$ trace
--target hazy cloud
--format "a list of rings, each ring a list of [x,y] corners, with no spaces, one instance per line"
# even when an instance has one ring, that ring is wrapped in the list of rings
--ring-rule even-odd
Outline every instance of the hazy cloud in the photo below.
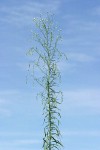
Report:
[[[24,26],[30,24],[31,24],[33,18],[37,16],[41,13],[43,13],[49,11],[53,13],[53,12],[57,11],[60,5],[60,1],[59,0],[55,0],[55,1],[46,2],[44,3],[28,1],[29,2],[24,3],[24,5],[16,6],[18,5],[14,6],[9,6],[9,7],[5,5],[1,6],[0,11],[0,12],[3,16],[3,13],[5,17],[2,17],[1,20],[3,22],[11,23],[16,25],[19,26]]]
[[[95,131],[91,131],[87,130],[86,132],[86,130],[82,131],[78,130],[80,131],[76,131],[72,130],[74,131],[71,131],[67,130],[69,131],[64,130],[63,132],[62,130],[62,135],[65,136],[76,136],[74,137],[79,136],[84,136],[88,137],[86,136],[91,137],[100,137],[100,131],[99,130]]]
[[[62,108],[63,112],[67,112],[66,111],[70,113],[74,113],[73,112],[75,113],[74,111],[75,109],[77,114],[77,112],[78,108],[81,111],[85,109],[84,113],[86,113],[90,112],[91,114],[94,113],[100,113],[100,89],[77,89],[73,91],[64,91],[64,101],[62,105]]]
[[[82,62],[89,62],[96,61],[96,58],[93,56],[88,55],[83,53],[79,53],[75,52],[77,53],[73,52],[72,53],[68,53],[68,57],[71,61]]]

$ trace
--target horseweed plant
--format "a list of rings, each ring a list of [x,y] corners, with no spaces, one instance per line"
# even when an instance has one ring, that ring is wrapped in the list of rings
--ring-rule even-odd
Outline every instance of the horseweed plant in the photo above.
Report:
[[[37,44],[37,46],[33,46],[28,52],[29,55],[32,56],[32,63],[28,64],[30,68],[32,65],[33,71],[32,75],[35,82],[36,81],[43,89],[41,93],[40,91],[40,95],[42,100],[43,107],[44,123],[45,124],[44,129],[43,148],[45,150],[53,150],[58,149],[58,150],[63,146],[61,141],[60,139],[61,133],[60,135],[59,125],[61,116],[59,106],[59,104],[61,104],[63,99],[62,94],[62,93],[59,89],[58,84],[61,78],[59,70],[57,65],[63,55],[63,53],[58,50],[57,45],[60,39],[61,39],[60,30],[59,31],[57,27],[55,27],[54,22],[53,15],[50,15],[46,14],[48,15],[44,18],[42,18],[41,14],[39,18],[34,18],[34,20],[33,20],[35,24],[36,33],[33,33],[33,38],[34,40]],[[38,74],[40,74],[40,78],[39,76]],[[39,72],[36,71],[38,70]]]

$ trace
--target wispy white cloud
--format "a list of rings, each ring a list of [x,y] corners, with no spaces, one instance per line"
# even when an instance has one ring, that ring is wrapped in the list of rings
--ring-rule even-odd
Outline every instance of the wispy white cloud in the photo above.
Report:
[[[52,12],[52,13],[56,11],[57,12],[59,8],[60,4],[60,1],[59,0],[55,0],[53,1],[42,3],[34,1],[35,2],[29,1],[25,3],[23,4],[25,5],[8,6],[10,7],[6,6],[1,6],[0,12],[6,16],[2,18],[1,17],[1,21],[2,21],[18,25],[19,26],[31,24],[33,17],[35,17],[39,15],[41,13],[48,12],[48,11]]]
[[[82,131],[78,130],[80,131],[74,131],[76,130],[71,131],[67,130],[69,131],[62,131],[62,135],[65,136],[76,136],[74,137],[79,136],[84,136],[88,137],[86,136],[95,137],[100,137],[100,130],[92,131],[87,130],[86,132],[86,130]]]
[[[21,69],[21,70],[26,71],[29,69],[29,65],[27,61],[27,63],[18,62],[17,64],[16,62],[16,66]]]
[[[76,112],[77,114],[77,111],[82,111],[82,113],[87,113],[88,115],[90,111],[90,114],[95,113],[100,113],[100,89],[76,89],[78,90],[70,91],[64,91],[64,101],[62,105],[62,110],[64,113],[64,115],[66,111],[73,114],[74,113]]]
[[[93,50],[93,47],[95,51],[96,47],[100,46],[99,41],[100,27],[99,29],[100,25],[100,21],[96,19],[95,21],[91,19],[91,15],[90,14],[90,19],[86,20],[88,19],[83,18],[79,15],[75,16],[75,15],[68,14],[64,16],[63,17],[65,24],[64,23],[65,29],[64,33],[65,35],[64,44],[68,47],[69,45],[74,46],[72,45],[76,46],[74,45],[85,47],[85,46],[89,48],[87,49],[86,47],[84,50],[86,49],[88,52],[90,47],[92,51]],[[95,45],[95,47],[92,46]],[[81,52],[81,49],[80,50]]]
[[[100,13],[100,6],[99,5],[95,7],[92,9],[92,10],[91,14],[94,15],[98,15],[99,17]]]
[[[65,23],[66,24],[64,25],[68,27],[68,29],[65,30],[68,31],[69,31],[70,28],[70,31],[72,31],[72,33],[77,31],[77,34],[79,30],[80,33],[84,33],[82,32],[87,31],[87,34],[89,30],[90,31],[92,32],[93,29],[93,33],[95,31],[97,31],[97,27],[99,29],[100,22],[97,20],[94,21],[90,19],[86,20],[88,19],[83,18],[79,15],[75,16],[77,15],[66,14],[68,15],[65,15],[61,18],[64,19]]]
[[[0,142],[0,146],[8,145],[9,146],[17,146],[15,145],[19,146],[23,146],[36,144],[36,145],[41,143],[42,142],[41,137],[42,139],[41,134],[42,136],[41,130],[40,132],[38,131],[34,133],[35,132],[20,132],[22,131],[18,132],[14,131],[16,132],[0,132],[0,138],[2,138],[3,136],[3,138]]]
[[[68,72],[73,73],[77,71],[77,68],[80,64],[81,62],[81,65],[86,65],[87,63],[96,62],[100,60],[94,56],[93,55],[79,52],[68,52],[66,55],[68,59],[66,60],[62,59],[64,60],[60,60],[62,61],[58,63],[58,67],[61,73],[63,73]]]
[[[0,142],[0,146],[3,145],[15,146],[18,145],[25,145],[23,146],[28,145],[33,144],[31,145],[36,144],[40,144],[41,142],[42,141],[37,139],[36,141],[36,139],[34,140],[35,139],[19,139],[21,140],[16,140],[2,141]]]
[[[0,118],[1,116],[6,117],[10,117],[12,115],[12,111],[10,110],[9,106],[11,103],[10,98],[16,94],[18,94],[18,91],[16,90],[4,90],[0,91]]]
[[[3,96],[1,95],[5,94],[1,92],[0,95],[0,117],[10,117],[11,115],[11,110],[10,112],[9,108],[6,107],[8,103],[8,101],[7,101],[1,97]]]
[[[26,116],[31,117],[33,114],[33,110],[34,112],[34,114],[38,116],[38,115],[42,115],[41,111],[37,112],[39,113],[36,113],[39,106],[40,110],[41,110],[41,101],[37,102],[36,103],[37,88],[36,90],[35,88],[33,92],[33,87],[32,89],[26,91],[20,90],[15,89],[15,90],[10,89],[8,90],[4,90],[0,91],[0,117],[11,117],[17,114],[18,115],[22,115],[22,114]],[[33,106],[36,105],[35,107]],[[27,112],[26,110],[27,108]],[[27,101],[28,100],[30,101]]]
[[[12,113],[11,112],[10,110],[6,108],[1,108],[0,106],[0,118],[1,116],[6,117],[10,117]]]
[[[8,90],[1,90],[0,92],[0,96],[5,95],[7,95],[18,94],[18,90],[10,89],[6,89]]]
[[[37,139],[38,140],[30,139],[24,139],[20,140],[15,140],[14,142],[16,145],[20,145],[25,144],[23,145],[32,144],[40,144],[41,142],[41,141]]]
[[[0,136],[3,137],[26,137],[24,138],[29,137],[34,137],[32,138],[36,137],[41,138],[42,134],[41,130],[37,130],[39,131],[31,132],[23,132],[19,131],[15,132],[17,131],[12,132],[11,130],[11,132],[9,131],[10,132],[4,131],[0,131]]]
[[[91,56],[87,54],[81,53],[76,53],[78,52],[74,53],[76,52],[70,52],[69,54],[68,52],[68,57],[71,61],[82,62],[90,62],[98,60],[93,56]]]

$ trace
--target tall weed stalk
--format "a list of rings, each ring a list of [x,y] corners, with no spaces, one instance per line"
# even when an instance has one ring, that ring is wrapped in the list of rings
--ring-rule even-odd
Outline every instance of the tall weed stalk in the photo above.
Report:
[[[32,77],[33,75],[33,80],[37,82],[43,89],[40,93],[41,98],[43,106],[44,124],[44,130],[43,145],[43,149],[46,150],[53,150],[58,149],[58,150],[63,146],[61,140],[60,141],[60,136],[61,136],[59,127],[60,121],[61,116],[59,106],[62,102],[63,98],[62,96],[62,92],[59,89],[59,83],[61,76],[60,77],[60,72],[58,68],[58,63],[64,54],[58,49],[58,43],[61,39],[60,31],[54,24],[54,19],[53,15],[46,14],[48,15],[44,18],[40,15],[40,18],[34,18],[35,27],[35,31],[33,34],[33,39],[36,43],[28,52],[28,54],[32,57],[32,61],[29,65],[29,67],[32,67],[33,71]],[[38,75],[39,73],[40,75],[40,76]]]

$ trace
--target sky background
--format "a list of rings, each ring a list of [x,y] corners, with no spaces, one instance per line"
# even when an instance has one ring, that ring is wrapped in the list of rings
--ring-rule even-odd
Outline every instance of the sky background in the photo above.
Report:
[[[62,35],[63,39],[60,45],[61,50],[67,54],[68,60],[60,62],[59,68],[61,72],[62,77],[62,81],[61,88],[63,92],[64,96],[64,100],[61,107],[61,112],[62,116],[60,129],[62,134],[62,141],[64,146],[64,150],[100,150],[100,0],[39,0],[1,0],[0,3],[0,150],[38,150],[42,148],[43,126],[43,120],[42,111],[41,100],[36,100],[37,87],[33,88],[31,79],[28,75],[28,82],[26,85],[26,77],[28,73],[27,71],[29,59],[26,55],[27,50],[32,46],[32,30],[34,30],[34,26],[32,21],[34,17],[38,17],[41,12],[44,13],[48,11],[55,14],[55,20],[59,26],[62,30]]]

